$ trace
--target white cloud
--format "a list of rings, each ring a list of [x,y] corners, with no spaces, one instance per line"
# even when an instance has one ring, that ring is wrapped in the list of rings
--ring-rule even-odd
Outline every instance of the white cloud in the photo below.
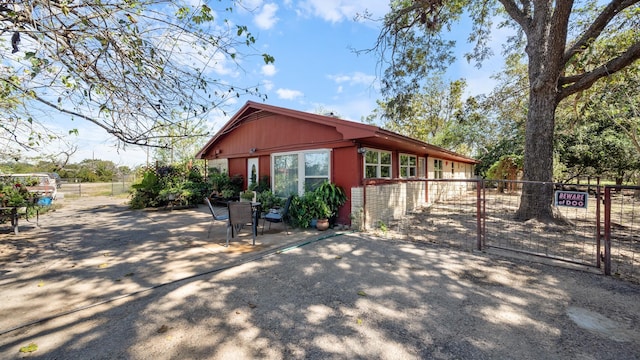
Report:
[[[283,89],[281,88],[275,91],[280,99],[291,100],[304,96],[304,94],[303,93],[297,90],[287,89]]]
[[[267,65],[263,65],[261,69],[262,74],[266,76],[273,76],[275,75],[277,71],[275,65],[271,64],[265,64]]]
[[[254,21],[259,28],[264,30],[272,28],[279,19],[275,16],[278,9],[278,5],[274,3],[266,3],[262,8],[260,12],[255,16]]]
[[[299,4],[302,13],[308,14],[319,17],[326,21],[334,23],[353,19],[356,14],[361,14],[367,11],[375,18],[381,17],[389,11],[388,0],[306,0]]]
[[[351,85],[365,85],[369,86],[375,83],[376,79],[375,75],[370,75],[360,72],[355,72],[349,75],[329,75],[328,77],[332,80],[338,84],[347,83]]]
[[[339,87],[338,85],[337,92],[338,94],[339,92],[339,94],[343,92],[343,87],[341,84]]]
[[[274,83],[272,81],[268,80],[264,80],[262,85],[266,91],[271,91],[274,87]]]

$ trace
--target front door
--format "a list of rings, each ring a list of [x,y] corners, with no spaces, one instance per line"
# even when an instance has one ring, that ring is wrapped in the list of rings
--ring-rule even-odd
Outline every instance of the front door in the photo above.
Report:
[[[255,157],[257,158],[249,158],[247,162],[247,184],[248,188],[252,188],[253,183],[256,187],[257,186],[259,179],[259,158]]]

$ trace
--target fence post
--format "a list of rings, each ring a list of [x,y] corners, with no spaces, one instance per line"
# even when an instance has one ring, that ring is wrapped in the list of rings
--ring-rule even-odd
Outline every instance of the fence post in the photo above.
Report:
[[[600,181],[600,177],[597,178],[596,197],[596,245],[597,249],[596,252],[596,260],[597,268],[601,268],[601,258],[600,254],[601,250],[601,194]]]
[[[604,226],[605,228],[604,233],[605,237],[604,250],[604,271],[605,275],[611,275],[611,216],[611,188],[607,186],[605,187],[604,208],[605,206],[604,222]]]
[[[481,187],[482,181],[476,181],[476,193],[477,197],[476,202],[476,215],[477,221],[476,219],[477,235],[477,250],[482,251],[482,216],[483,218],[482,209],[482,191]]]

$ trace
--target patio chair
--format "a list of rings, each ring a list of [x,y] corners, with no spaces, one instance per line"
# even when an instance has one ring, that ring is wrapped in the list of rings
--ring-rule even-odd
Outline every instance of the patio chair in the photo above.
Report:
[[[264,215],[263,220],[262,233],[264,233],[264,229],[265,221],[269,223],[269,230],[272,223],[283,223],[287,235],[289,234],[287,224],[289,221],[289,210],[293,196],[289,196],[286,201],[284,207],[280,209],[271,209],[268,213]]]
[[[209,239],[210,235],[211,229],[215,221],[223,221],[227,223],[227,238],[230,230],[231,230],[228,222],[229,216],[226,214],[217,214],[211,202],[208,197],[207,199],[205,196],[204,200],[208,207],[212,215],[212,219],[209,227],[208,236]]]
[[[256,230],[257,225],[255,221],[255,217],[253,208],[250,202],[228,202],[229,216],[229,224],[231,231],[231,235],[227,230],[227,241],[226,246],[229,246],[230,235],[232,237],[245,227],[243,226],[250,224],[251,228],[253,243],[255,246]]]

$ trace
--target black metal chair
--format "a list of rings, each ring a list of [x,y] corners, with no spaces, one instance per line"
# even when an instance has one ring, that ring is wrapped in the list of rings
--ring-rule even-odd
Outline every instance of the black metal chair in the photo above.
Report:
[[[228,202],[229,216],[229,226],[231,230],[231,234],[227,230],[227,239],[226,246],[228,246],[230,238],[242,230],[244,226],[249,224],[251,225],[251,229],[253,241],[253,245],[255,245],[256,232],[257,225],[255,221],[254,211],[251,202]]]
[[[289,221],[289,210],[293,196],[289,196],[286,201],[284,207],[280,209],[270,209],[268,213],[264,215],[263,220],[262,233],[264,233],[264,229],[265,221],[269,223],[269,230],[272,223],[283,223],[287,235],[289,234],[287,224]]]
[[[227,221],[229,218],[228,214],[217,214],[209,198],[205,198],[204,200],[208,207],[212,215],[212,219],[209,227],[208,236],[209,239],[210,235],[211,229],[215,221],[223,221],[227,223],[227,238],[229,234],[230,229],[231,231],[228,221]]]

